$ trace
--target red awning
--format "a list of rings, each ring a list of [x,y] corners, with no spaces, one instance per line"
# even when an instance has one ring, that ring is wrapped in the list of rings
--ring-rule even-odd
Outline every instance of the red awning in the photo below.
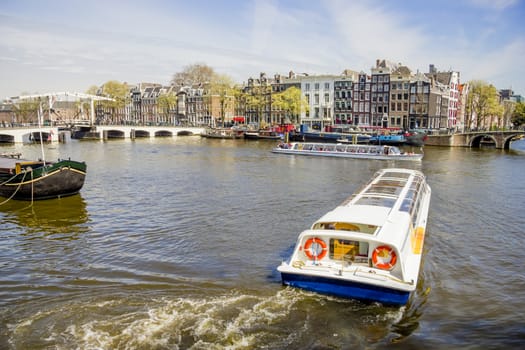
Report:
[[[244,123],[245,121],[245,117],[241,116],[235,116],[234,118],[233,116],[233,121],[236,122],[240,122]]]

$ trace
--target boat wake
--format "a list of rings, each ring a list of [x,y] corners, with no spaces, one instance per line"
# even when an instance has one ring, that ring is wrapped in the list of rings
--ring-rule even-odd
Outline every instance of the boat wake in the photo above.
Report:
[[[363,342],[366,333],[373,329],[377,337],[373,342],[387,338],[388,325],[397,322],[401,316],[403,309],[395,308],[389,309],[379,305],[368,305],[353,301],[342,300],[290,288],[284,288],[271,296],[248,295],[235,292],[219,297],[165,297],[147,300],[121,296],[106,300],[96,300],[80,304],[76,298],[60,306],[53,306],[12,323],[8,323],[8,343],[15,348],[23,348],[27,346],[52,347],[58,349],[80,348],[85,349],[147,349],[152,348],[211,349],[294,348],[307,348],[329,344],[338,345]],[[324,332],[326,322],[344,322],[338,333]],[[327,304],[334,312],[325,313]],[[45,328],[49,333],[34,332]]]

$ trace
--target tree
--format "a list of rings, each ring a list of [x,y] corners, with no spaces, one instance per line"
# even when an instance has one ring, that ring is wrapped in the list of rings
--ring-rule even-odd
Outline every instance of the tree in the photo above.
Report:
[[[184,67],[182,72],[175,73],[172,78],[171,83],[174,87],[180,88],[184,86],[203,86],[206,84],[211,82],[215,74],[214,70],[210,67],[205,64],[194,64]]]
[[[100,90],[104,96],[109,97],[113,99],[113,101],[102,101],[98,102],[104,110],[111,110],[111,112],[105,112],[104,114],[109,114],[113,120],[113,122],[121,120],[123,116],[118,115],[119,111],[123,111],[125,106],[130,99],[129,90],[129,86],[125,83],[121,83],[117,81],[107,81]],[[108,119],[106,115],[101,118]],[[106,122],[109,120],[103,120]]]
[[[13,104],[14,109],[13,111],[15,115],[17,122],[22,123],[34,122],[38,120],[38,114],[40,103],[39,99],[21,99],[16,104]]]
[[[270,110],[271,102],[271,86],[266,82],[260,82],[260,83],[249,85],[247,89],[245,89],[245,95],[246,109],[249,113],[249,122],[257,122],[261,128],[265,127],[267,122],[271,121],[266,119],[265,117],[271,118]],[[256,118],[251,118],[255,114]]]
[[[158,97],[157,102],[159,108],[161,112],[165,117],[165,118],[169,118],[170,112],[174,110],[177,104],[177,97],[175,93],[171,91],[165,94],[162,94]]]
[[[212,100],[216,96],[218,99],[219,107],[219,111],[220,117],[223,124],[225,121],[225,113],[226,109],[230,107],[234,100],[233,94],[233,90],[234,82],[228,75],[213,74],[210,80],[209,89],[209,94]],[[209,102],[213,105],[212,101]],[[210,109],[213,111],[213,108]]]
[[[103,101],[105,106],[117,109],[118,108],[123,108],[129,98],[129,87],[126,83],[122,83],[112,80],[114,81],[109,81],[104,84],[101,89],[103,95],[114,99],[114,101]]]
[[[515,105],[515,106],[511,119],[512,124],[517,128],[518,127],[525,125],[525,103],[521,102],[520,102]]]
[[[301,95],[301,90],[294,86],[292,86],[282,92],[272,95],[272,106],[276,109],[280,110],[284,112],[284,117],[288,118],[293,124],[299,124],[299,116],[304,108],[305,109],[308,110],[309,107],[305,97]]]
[[[482,81],[472,81],[468,83],[470,87],[467,99],[467,115],[469,115],[468,128],[475,117],[475,126],[478,128],[491,126],[493,117],[503,116],[503,108],[499,103],[498,94],[496,89],[494,86]]]

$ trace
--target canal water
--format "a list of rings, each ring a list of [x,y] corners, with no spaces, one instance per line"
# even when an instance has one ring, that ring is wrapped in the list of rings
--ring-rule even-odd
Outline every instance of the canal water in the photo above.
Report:
[[[525,220],[525,140],[514,143],[511,150],[424,147],[425,159],[420,163],[301,157],[271,154],[272,142],[235,140],[213,140],[194,137],[168,139],[52,144],[45,146],[46,159],[70,158],[88,162],[88,177],[79,196],[32,203],[10,201],[0,206],[0,349],[349,349],[354,348],[445,349],[454,348],[485,349],[515,348],[525,346],[525,275],[523,271]],[[419,286],[406,307],[390,307],[328,297],[282,286],[276,268],[291,252],[298,234],[327,211],[334,208],[382,167],[407,167],[423,170],[433,190]],[[27,157],[39,157],[40,145],[1,146],[0,152],[20,151]]]

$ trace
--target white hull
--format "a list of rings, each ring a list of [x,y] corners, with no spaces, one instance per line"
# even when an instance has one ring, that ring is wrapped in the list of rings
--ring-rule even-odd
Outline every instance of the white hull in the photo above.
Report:
[[[310,229],[300,234],[293,254],[288,261],[282,263],[278,268],[284,284],[326,294],[369,301],[377,301],[387,304],[404,305],[417,285],[431,194],[423,174],[415,170],[401,169],[383,169],[360,191],[315,222]]]
[[[402,153],[397,147],[391,146],[362,145],[348,144],[293,143],[290,144],[282,144],[272,149],[273,153],[314,156],[329,157],[364,159],[389,160],[398,160],[421,161],[424,154],[406,153]]]

